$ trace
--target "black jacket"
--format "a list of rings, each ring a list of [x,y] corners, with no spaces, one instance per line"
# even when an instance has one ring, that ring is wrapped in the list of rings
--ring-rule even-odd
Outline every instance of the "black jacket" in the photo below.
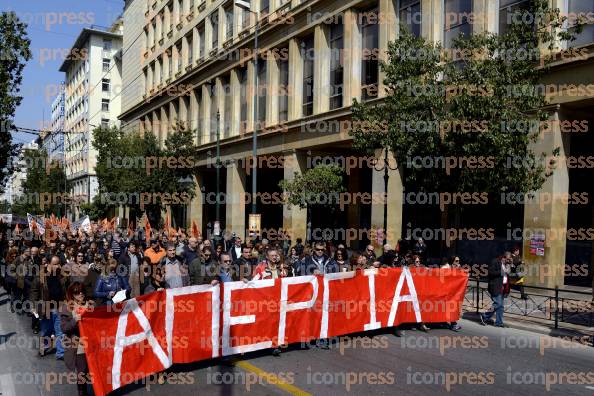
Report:
[[[503,272],[501,260],[499,258],[495,258],[490,264],[488,268],[488,291],[491,296],[497,296],[503,293]]]
[[[323,255],[320,264],[314,260],[313,256],[306,257],[303,261],[296,263],[296,268],[294,268],[294,273],[296,276],[313,275],[315,270],[319,270],[322,274],[327,273],[331,273],[338,272],[338,264],[331,258],[325,255]]]

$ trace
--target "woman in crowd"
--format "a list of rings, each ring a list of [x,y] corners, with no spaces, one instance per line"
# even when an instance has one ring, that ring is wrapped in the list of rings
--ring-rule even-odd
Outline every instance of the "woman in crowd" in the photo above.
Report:
[[[76,374],[78,394],[83,395],[92,394],[91,383],[85,356],[84,345],[80,341],[80,336],[78,323],[81,319],[82,312],[90,307],[85,298],[85,293],[83,283],[75,282],[68,287],[66,294],[66,304],[63,304],[60,309],[60,318],[61,330],[64,334],[64,343],[66,347],[64,358],[65,364],[67,368]]]
[[[153,269],[151,279],[150,277],[150,282],[144,289],[144,294],[149,294],[153,292],[162,290],[168,288],[167,282],[163,279],[163,275],[161,266],[155,266]]]
[[[338,247],[334,255],[334,259],[338,265],[339,267],[339,271],[344,272],[348,271],[348,267],[349,267],[347,258],[347,254],[346,249]]]
[[[98,281],[94,293],[94,297],[99,300],[100,305],[110,305],[113,303],[112,298],[120,291],[124,290],[129,293],[130,289],[127,280],[123,277],[118,275],[116,271],[117,269],[117,261],[113,258],[108,261],[103,274]]]
[[[16,286],[16,269],[15,262],[18,255],[18,250],[15,246],[8,249],[5,260],[5,288],[8,295],[10,299],[10,309],[13,314],[15,311],[15,300],[13,290]]]

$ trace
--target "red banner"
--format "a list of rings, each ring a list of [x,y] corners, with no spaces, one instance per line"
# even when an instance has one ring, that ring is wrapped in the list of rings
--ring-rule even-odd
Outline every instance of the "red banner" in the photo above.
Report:
[[[232,282],[215,286],[204,285],[165,290],[85,313],[79,323],[89,367],[96,394],[102,395],[154,373],[164,370],[176,363],[186,363],[264,349],[297,342],[303,342],[415,322],[434,323],[455,321],[459,319],[468,277],[465,271],[457,269],[389,268],[248,282]]]

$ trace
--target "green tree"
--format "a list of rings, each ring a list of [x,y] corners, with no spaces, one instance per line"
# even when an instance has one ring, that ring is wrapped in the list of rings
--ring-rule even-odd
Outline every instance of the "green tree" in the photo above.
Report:
[[[17,146],[12,143],[11,131],[14,131],[13,119],[16,108],[20,105],[22,98],[19,94],[22,80],[22,72],[25,65],[31,58],[30,41],[27,37],[26,24],[22,23],[14,12],[1,12],[0,17],[0,135],[0,191],[3,191],[7,176],[12,173],[13,168],[10,159],[17,154]]]
[[[284,190],[286,203],[290,206],[297,206],[302,209],[307,209],[308,229],[307,235],[311,235],[311,211],[314,206],[327,208],[331,214],[335,211],[336,206],[340,204],[340,193],[345,191],[343,180],[344,171],[340,167],[333,165],[325,165],[312,168],[307,170],[303,173],[294,173],[294,180],[281,180],[278,186]]]
[[[167,204],[180,205],[189,201],[195,194],[195,181],[193,176],[196,172],[193,153],[198,149],[193,141],[193,133],[189,131],[175,131],[169,134],[162,148],[155,134],[145,133],[143,137],[137,133],[126,133],[116,128],[96,128],[93,134],[93,146],[98,152],[96,171],[99,183],[100,200],[96,202],[97,210],[104,211],[115,206],[117,195],[128,197],[127,204],[134,212],[139,213],[143,210],[147,211],[153,225],[160,215],[160,209]],[[139,201],[140,194],[150,194],[151,198],[150,203],[142,206]]]
[[[445,50],[440,44],[414,37],[402,26],[398,39],[390,43],[387,51],[388,61],[381,64],[387,93],[384,100],[367,103],[355,101],[353,107],[353,118],[357,127],[351,131],[355,148],[369,154],[380,148],[391,150],[403,171],[405,189],[431,192],[478,192],[497,193],[505,191],[524,193],[536,190],[542,186],[547,176],[542,158],[532,150],[530,143],[535,142],[542,130],[548,128],[548,114],[542,110],[548,102],[538,86],[553,60],[552,51],[557,40],[573,39],[572,34],[561,29],[566,20],[557,9],[550,9],[547,0],[534,0],[528,9],[517,11],[506,34],[484,33],[458,37],[450,50]],[[455,167],[429,167],[417,160],[426,157],[439,161],[457,160]],[[527,165],[522,167],[507,166],[508,157],[522,158]],[[487,166],[469,166],[459,160],[484,160]],[[580,22],[576,29],[578,33],[584,24]]]
[[[27,166],[26,178],[22,185],[23,189],[23,196],[17,198],[17,203],[12,207],[13,213],[23,215],[27,213],[50,215],[52,213],[58,216],[62,216],[64,209],[64,194],[67,190],[66,177],[64,169],[61,162],[55,159],[49,160],[46,150],[25,150],[23,153],[23,159]]]

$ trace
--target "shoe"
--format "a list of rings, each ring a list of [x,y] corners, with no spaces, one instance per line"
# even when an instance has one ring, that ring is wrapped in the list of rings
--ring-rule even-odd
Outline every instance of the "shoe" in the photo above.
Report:
[[[274,350],[273,348],[272,354],[273,356],[278,357],[281,355],[281,349],[279,348],[275,348]]]
[[[421,327],[420,325],[419,329],[424,332],[428,332],[429,330],[429,329],[425,324],[421,324]]]
[[[62,361],[64,360],[64,357],[62,356],[60,356],[55,358],[57,359],[55,360]]]
[[[487,324],[485,319],[483,315],[484,314],[480,314],[479,316],[480,320],[480,324],[483,326],[486,326]]]
[[[394,335],[397,337],[402,337],[403,334],[401,330],[397,329],[394,330]]]
[[[450,326],[450,330],[457,332],[461,330],[462,330],[462,328],[459,324],[455,323]]]
[[[320,340],[320,342],[318,344],[318,348],[327,350],[330,349],[329,344],[330,343],[326,340]]]
[[[508,326],[504,324],[496,324],[493,326],[500,328],[508,328]]]

